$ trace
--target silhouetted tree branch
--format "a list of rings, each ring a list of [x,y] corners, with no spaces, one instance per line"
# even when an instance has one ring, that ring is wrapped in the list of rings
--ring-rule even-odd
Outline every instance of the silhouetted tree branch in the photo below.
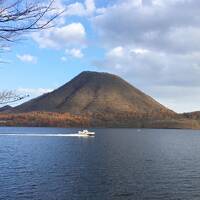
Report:
[[[21,36],[30,32],[37,31],[52,27],[52,21],[59,16],[63,12],[56,12],[56,8],[52,7],[55,0],[25,0],[0,0],[0,46],[3,51],[3,47],[7,47],[7,43],[16,41]],[[0,93],[0,104],[5,104],[15,102],[25,98],[28,95],[22,96],[18,95],[12,91],[4,91]]]
[[[6,104],[15,102],[23,99],[29,96],[30,95],[26,95],[20,96],[22,95],[18,95],[13,91],[2,91],[4,92],[0,92],[0,104]]]
[[[55,0],[52,0],[48,3],[41,0],[14,0],[16,1],[10,0],[0,0],[0,42],[11,42],[15,41],[15,39],[20,37],[23,34],[28,32],[40,30],[48,28],[52,26],[51,22],[61,14],[62,13],[56,13],[55,10],[57,8],[53,8],[53,4]]]

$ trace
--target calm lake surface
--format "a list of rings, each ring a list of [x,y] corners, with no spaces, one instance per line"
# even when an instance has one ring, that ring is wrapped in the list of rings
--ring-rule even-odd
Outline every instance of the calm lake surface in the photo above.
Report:
[[[73,137],[44,137],[40,134],[72,134],[77,132],[77,129],[39,128],[8,128],[0,127],[0,200],[26,200],[30,199],[37,200],[122,200],[162,200],[182,200],[186,199],[191,200],[200,199],[200,131],[184,130],[122,129],[90,129],[96,131],[96,136],[87,138]],[[34,134],[31,136],[13,135],[11,136],[1,134]],[[41,135],[36,137],[35,134]]]

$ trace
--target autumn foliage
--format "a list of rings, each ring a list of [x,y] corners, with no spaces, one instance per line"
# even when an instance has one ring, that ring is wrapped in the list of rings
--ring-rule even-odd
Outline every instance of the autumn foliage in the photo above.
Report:
[[[17,126],[40,127],[122,127],[145,128],[185,128],[200,129],[200,121],[195,119],[190,118],[183,115],[180,115],[170,111],[168,112],[160,110],[156,112],[140,112],[142,113],[134,112],[124,112],[108,113],[110,112],[102,113],[103,112],[95,113],[89,113],[78,115],[68,113],[46,112],[39,112],[17,113],[0,113],[0,126]]]
[[[84,116],[72,115],[68,113],[61,113],[41,112],[29,112],[29,113],[9,114],[1,113],[0,116],[0,125],[11,126],[28,126],[51,127],[69,127],[84,126],[88,126],[89,124],[89,120],[88,118]]]

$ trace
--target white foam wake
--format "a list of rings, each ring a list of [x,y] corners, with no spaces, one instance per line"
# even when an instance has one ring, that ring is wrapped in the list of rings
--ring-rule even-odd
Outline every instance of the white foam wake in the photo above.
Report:
[[[17,134],[13,133],[11,134],[0,134],[0,136],[14,136],[29,137],[87,137],[87,135],[73,134]]]

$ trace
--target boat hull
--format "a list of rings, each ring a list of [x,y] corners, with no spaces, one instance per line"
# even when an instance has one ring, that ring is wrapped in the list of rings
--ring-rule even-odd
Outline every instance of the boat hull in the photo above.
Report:
[[[86,130],[82,131],[80,131],[77,133],[81,136],[94,136],[95,134],[95,132],[90,132]]]

